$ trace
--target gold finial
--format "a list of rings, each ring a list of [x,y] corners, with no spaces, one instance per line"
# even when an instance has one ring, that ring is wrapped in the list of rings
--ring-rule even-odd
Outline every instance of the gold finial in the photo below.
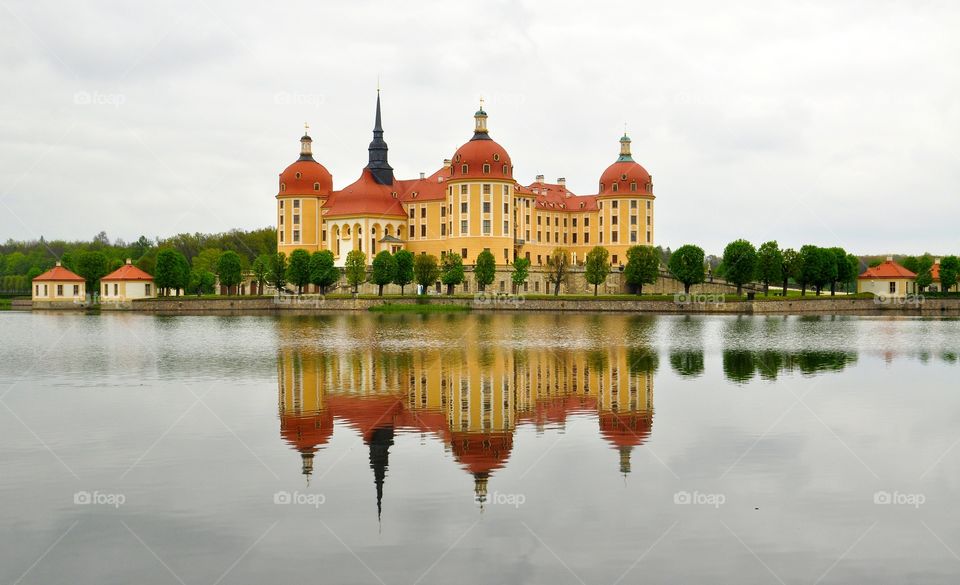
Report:
[[[309,129],[309,124],[306,122],[304,122],[305,133],[308,133]]]
[[[480,101],[480,109],[483,110],[484,100],[484,99],[481,94],[480,98],[479,103]]]

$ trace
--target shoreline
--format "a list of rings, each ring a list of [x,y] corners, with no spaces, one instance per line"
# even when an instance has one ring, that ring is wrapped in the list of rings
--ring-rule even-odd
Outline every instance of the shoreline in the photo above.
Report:
[[[859,316],[896,315],[925,316],[960,316],[960,298],[933,298],[918,302],[879,301],[875,299],[832,297],[789,297],[783,300],[731,300],[719,299],[708,302],[676,302],[672,300],[653,300],[614,298],[520,298],[505,295],[501,297],[492,294],[481,297],[461,297],[429,296],[425,299],[418,297],[343,297],[333,298],[307,295],[302,297],[204,298],[182,297],[146,299],[124,303],[100,305],[99,310],[113,312],[134,312],[162,314],[256,314],[290,312],[307,313],[375,311],[397,313],[449,312],[457,306],[464,311],[600,312],[653,314],[830,315],[837,314]],[[83,306],[72,303],[44,303],[42,307],[33,303],[32,310],[84,310]],[[381,308],[389,305],[397,307]]]

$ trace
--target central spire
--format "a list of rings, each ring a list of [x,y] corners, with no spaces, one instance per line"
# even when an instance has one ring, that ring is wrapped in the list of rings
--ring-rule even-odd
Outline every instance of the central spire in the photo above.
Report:
[[[378,88],[376,107],[375,125],[373,131],[373,139],[368,148],[369,157],[368,164],[366,168],[370,170],[376,182],[383,185],[392,185],[394,181],[393,170],[388,161],[388,147],[386,143],[383,139],[383,132],[381,117],[380,93]]]

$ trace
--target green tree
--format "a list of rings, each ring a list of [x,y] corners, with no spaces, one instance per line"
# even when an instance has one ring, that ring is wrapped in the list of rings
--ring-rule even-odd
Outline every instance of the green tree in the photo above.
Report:
[[[705,277],[704,268],[704,251],[698,246],[687,244],[679,248],[671,254],[669,265],[669,270],[674,277],[684,285],[685,294],[689,294],[691,285],[702,283]]]
[[[178,296],[182,290],[185,290],[189,283],[191,268],[187,259],[183,254],[179,253],[175,256],[175,274],[174,288]]]
[[[924,292],[925,289],[932,284],[933,280],[932,274],[932,270],[934,262],[933,258],[928,254],[926,254],[918,259],[915,284],[919,292]]]
[[[252,269],[257,288],[257,294],[262,295],[269,278],[271,267],[270,255],[265,254],[261,254],[257,256],[252,265]]]
[[[376,255],[372,263],[372,271],[371,278],[372,282],[378,286],[378,296],[383,296],[383,287],[388,284],[392,283],[396,276],[397,264],[395,257],[388,250],[383,250]]]
[[[340,270],[334,265],[335,259],[333,253],[329,250],[320,250],[312,254],[310,260],[310,281],[315,285],[319,287],[321,294],[326,294],[327,288],[332,285],[337,283],[340,277]]]
[[[359,285],[366,281],[366,254],[360,250],[352,250],[347,255],[345,263],[345,273],[348,284],[353,287],[353,293],[357,294]]]
[[[99,290],[99,280],[108,274],[109,270],[108,260],[105,254],[96,250],[95,252],[85,252],[80,255],[77,262],[77,273],[84,278],[86,282],[86,290],[91,292]]]
[[[832,247],[827,250],[833,255],[836,268],[833,279],[830,283],[830,288],[831,296],[835,296],[838,283],[848,283],[856,277],[855,269],[853,269],[847,259],[848,255],[846,251],[840,247]]]
[[[798,252],[792,248],[788,248],[783,251],[782,255],[783,259],[782,264],[782,276],[783,280],[782,287],[782,293],[785,298],[788,292],[788,282],[792,277],[798,284],[800,279],[800,275],[802,271],[802,263],[801,258]]]
[[[585,278],[588,283],[594,285],[594,296],[598,296],[598,291],[599,285],[605,282],[610,272],[611,267],[609,259],[609,253],[607,249],[601,246],[594,246],[587,254],[585,260]]]
[[[197,255],[192,258],[191,264],[193,269],[202,272],[217,272],[218,262],[223,251],[218,248],[206,248],[199,251]]]
[[[846,259],[847,269],[847,273],[849,276],[844,283],[845,291],[849,293],[852,290],[856,291],[856,283],[857,277],[860,273],[860,262],[859,258],[852,254],[847,254]]]
[[[568,250],[559,247],[554,249],[550,256],[547,257],[547,266],[548,270],[547,279],[548,283],[552,284],[554,288],[554,296],[558,296],[561,284],[566,280],[570,262],[570,256]]]
[[[286,285],[287,261],[285,253],[281,252],[277,252],[273,256],[271,264],[270,282],[275,288],[278,295],[283,294]]]
[[[437,259],[435,256],[428,254],[421,254],[415,257],[413,265],[413,270],[416,283],[422,287],[421,294],[426,294],[428,287],[433,285],[438,279],[440,272]]]
[[[298,248],[291,253],[287,267],[287,280],[292,284],[296,286],[298,295],[303,294],[303,287],[310,283],[310,253],[303,249]]]
[[[216,275],[210,271],[198,269],[192,269],[188,283],[184,291],[189,294],[195,294],[198,296],[205,294],[213,294],[216,282]]]
[[[511,279],[514,293],[518,292],[520,286],[525,283],[529,275],[530,260],[524,257],[518,257],[513,261],[512,268]]]
[[[764,285],[764,294],[769,294],[769,287],[771,282],[778,283],[783,279],[783,255],[778,246],[778,242],[774,240],[763,243],[758,250],[757,255],[757,277]]]
[[[180,253],[170,248],[165,248],[158,251],[155,265],[154,280],[159,292],[163,295],[169,295],[171,289],[173,289],[177,281],[177,255]]]
[[[902,258],[899,263],[905,268],[918,275],[920,271],[920,259],[915,256],[907,256]]]
[[[476,279],[479,290],[484,291],[487,285],[489,285],[494,281],[496,272],[496,261],[494,256],[488,249],[484,249],[477,257],[474,269],[474,275]]]
[[[413,282],[415,277],[414,272],[414,257],[412,253],[404,249],[400,249],[394,255],[397,267],[395,277],[393,282],[401,287],[401,295],[404,295],[405,286]]]
[[[817,297],[821,294],[823,287],[836,280],[838,271],[837,258],[831,250],[812,245],[801,246],[800,255],[802,264],[801,277],[802,296],[806,291],[806,286],[811,285],[815,288]]]
[[[447,295],[452,295],[454,291],[454,287],[462,283],[465,277],[461,254],[447,253],[441,261],[441,274],[440,276],[441,282],[447,286]]]
[[[758,259],[756,249],[750,242],[743,239],[738,239],[728,244],[725,248],[722,262],[725,268],[725,280],[736,285],[738,296],[742,294],[743,285],[753,281],[756,276]]]
[[[637,294],[641,295],[644,284],[655,284],[659,276],[660,260],[661,256],[653,247],[636,245],[629,247],[626,253],[627,261],[624,270],[624,278],[627,284],[635,287]]]
[[[216,271],[222,286],[226,286],[229,294],[234,294],[234,288],[238,286],[242,280],[242,269],[240,256],[236,252],[228,250],[222,253],[218,259],[216,265]]]
[[[960,276],[960,259],[956,256],[953,255],[942,258],[940,266],[940,284],[941,291],[945,293],[950,291],[957,283]]]

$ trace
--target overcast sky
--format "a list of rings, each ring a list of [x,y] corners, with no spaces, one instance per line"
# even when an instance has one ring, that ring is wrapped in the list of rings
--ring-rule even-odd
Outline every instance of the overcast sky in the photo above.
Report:
[[[657,244],[674,247],[692,241],[717,254],[730,239],[841,245],[856,253],[910,252],[960,253],[960,103],[960,4],[952,2],[743,2],[542,2],[313,2],[293,3],[204,0],[160,2],[67,2],[0,0],[0,239],[89,238],[101,230],[121,239],[268,226],[273,222],[278,173],[297,157],[304,122],[310,122],[315,156],[332,172],[336,189],[355,181],[366,161],[378,76],[391,163],[403,179],[435,171],[472,133],[472,115],[483,95],[492,136],[510,151],[519,182],[564,176],[575,193],[595,193],[601,171],[616,158],[625,122],[633,141],[634,157],[655,177]]]

